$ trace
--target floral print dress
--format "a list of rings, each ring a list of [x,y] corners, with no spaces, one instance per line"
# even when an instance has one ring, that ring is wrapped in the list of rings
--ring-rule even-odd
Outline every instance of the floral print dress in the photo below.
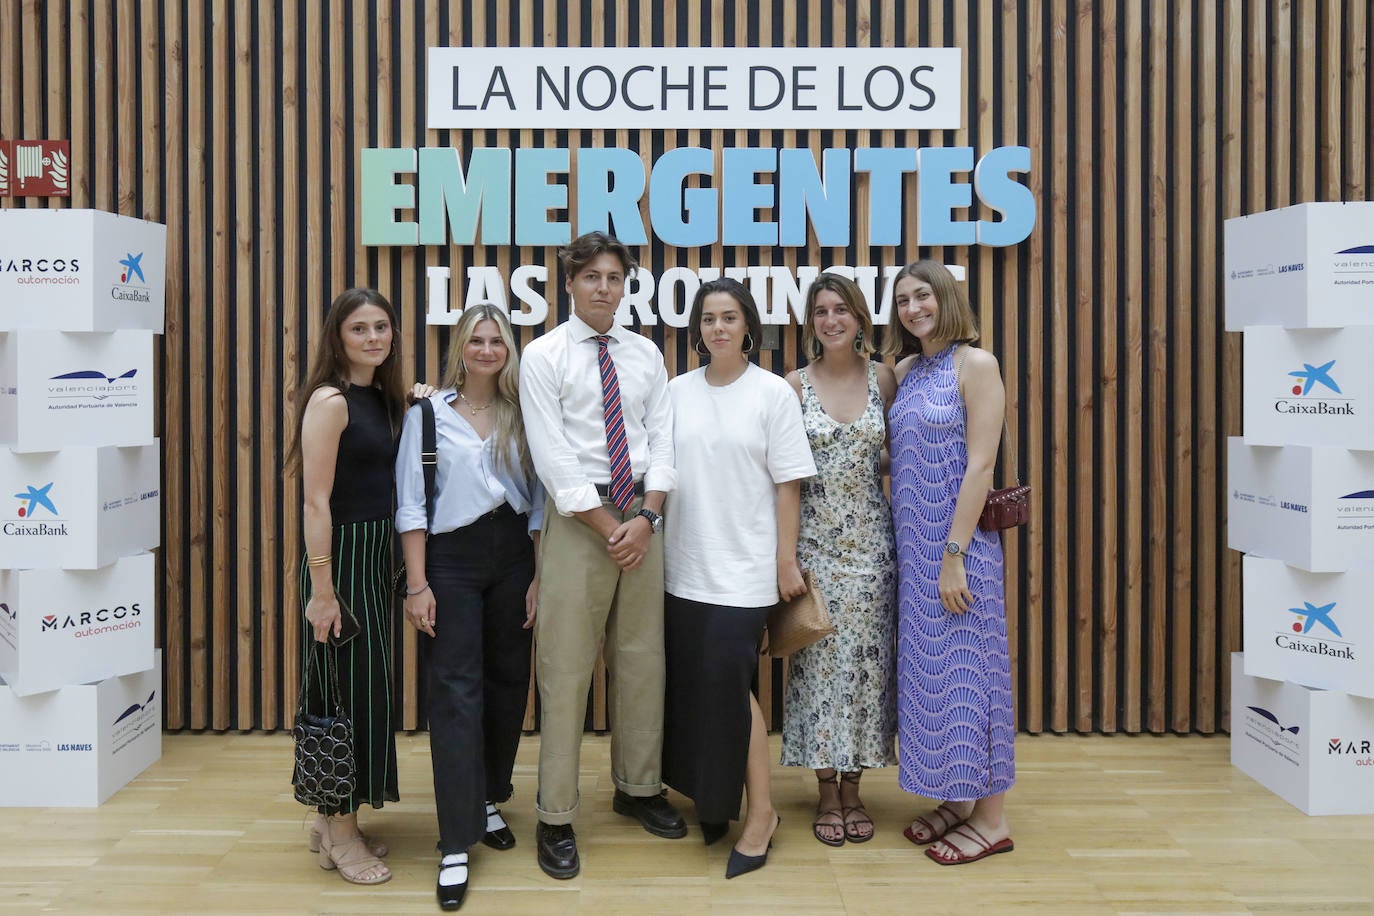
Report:
[[[837,632],[797,652],[790,660],[784,710],[782,765],[849,771],[895,764],[894,738],[896,730],[894,644],[896,578],[894,540],[890,510],[881,485],[878,460],[886,438],[883,406],[877,380],[877,363],[868,364],[868,402],[862,415],[854,423],[839,423],[825,412],[804,368],[800,372],[804,424],[819,473],[802,484],[798,557],[803,568],[813,573]]]

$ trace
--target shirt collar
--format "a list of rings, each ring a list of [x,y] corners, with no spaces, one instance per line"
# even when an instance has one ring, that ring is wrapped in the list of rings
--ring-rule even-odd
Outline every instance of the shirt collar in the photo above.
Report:
[[[578,342],[591,339],[599,335],[599,332],[589,326],[574,312],[570,312],[567,322],[570,335],[573,341]],[[621,340],[626,330],[621,326],[613,324],[605,335],[615,340]]]

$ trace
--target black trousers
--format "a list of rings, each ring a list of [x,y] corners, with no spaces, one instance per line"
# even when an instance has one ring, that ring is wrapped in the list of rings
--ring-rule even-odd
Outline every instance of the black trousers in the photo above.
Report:
[[[456,531],[428,537],[425,571],[436,601],[435,639],[427,640],[430,742],[441,854],[464,852],[484,836],[486,821],[484,801],[504,802],[512,793],[511,777],[526,706],[530,670],[532,630],[523,629],[526,593],[534,573],[534,553],[527,531],[527,519],[505,506]]]

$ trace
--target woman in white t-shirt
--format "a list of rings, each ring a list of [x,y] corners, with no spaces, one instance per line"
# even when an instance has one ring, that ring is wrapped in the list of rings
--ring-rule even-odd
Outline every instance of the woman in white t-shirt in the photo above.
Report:
[[[669,386],[674,408],[674,447],[678,482],[665,511],[665,635],[667,674],[663,762],[664,782],[695,801],[707,845],[722,837],[739,814],[742,793],[748,795],[744,825],[727,865],[727,879],[763,866],[779,820],[770,800],[767,731],[751,687],[768,610],[780,600],[805,591],[796,554],[801,480],[816,474],[796,395],[783,379],[748,362],[763,332],[754,299],[743,285],[728,278],[703,283],[694,299],[688,329],[690,343],[710,364],[673,380]]]

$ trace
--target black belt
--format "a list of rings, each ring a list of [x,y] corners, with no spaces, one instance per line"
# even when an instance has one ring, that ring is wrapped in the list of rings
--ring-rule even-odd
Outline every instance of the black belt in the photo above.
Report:
[[[610,484],[594,484],[595,488],[600,497],[605,498],[610,498]],[[633,493],[637,496],[642,496],[645,492],[644,486],[642,479],[635,482],[633,486]]]

